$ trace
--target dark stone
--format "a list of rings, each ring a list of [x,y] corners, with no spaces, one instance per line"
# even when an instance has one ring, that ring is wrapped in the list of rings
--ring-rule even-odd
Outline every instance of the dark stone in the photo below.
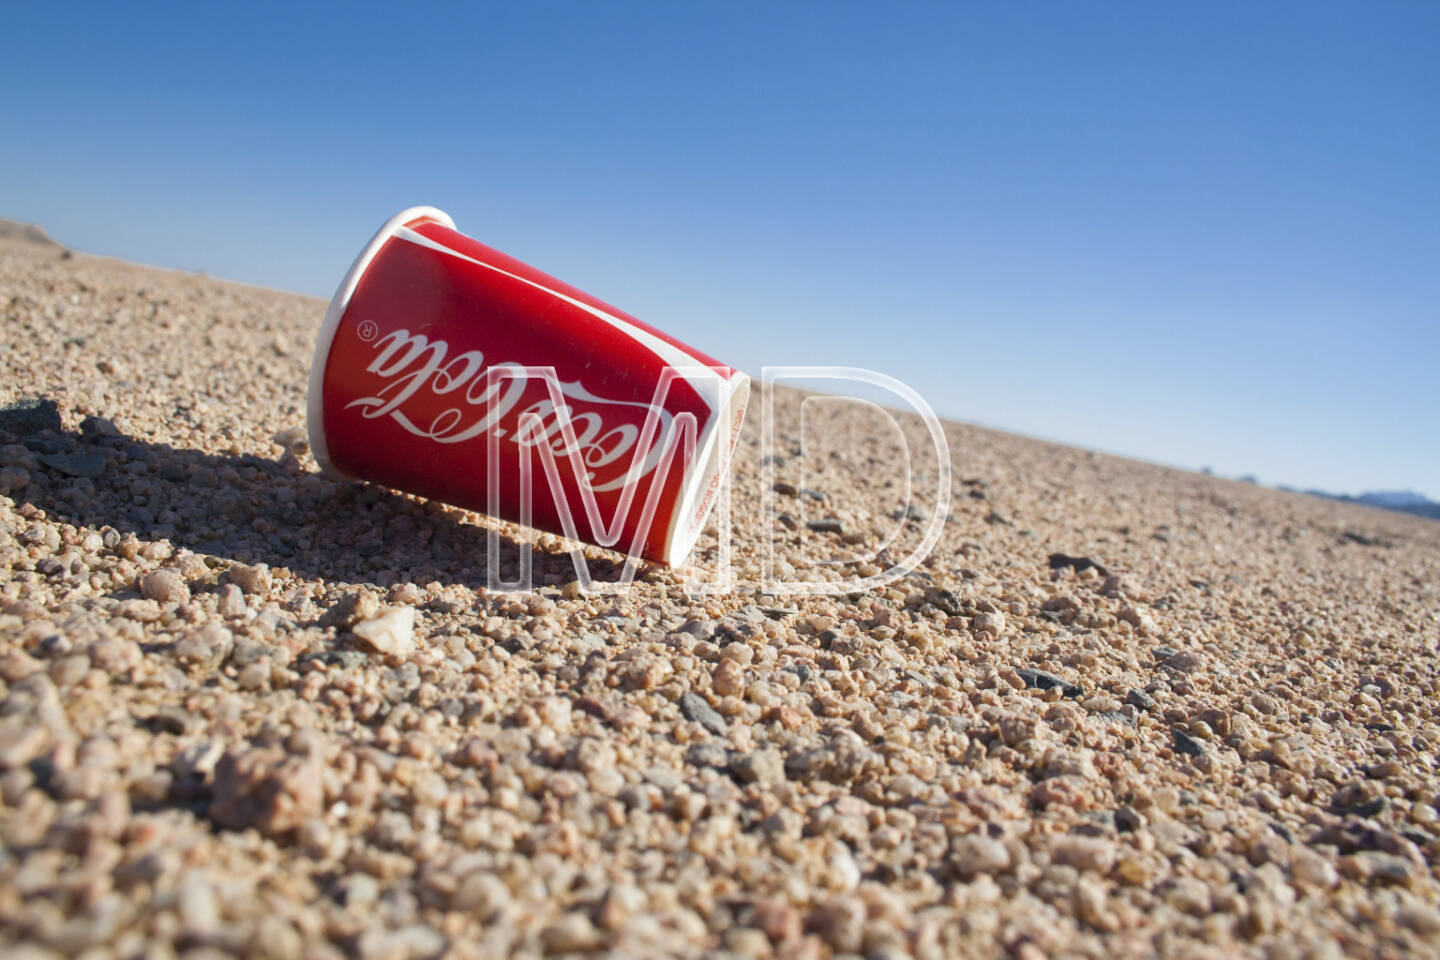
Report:
[[[804,663],[793,663],[782,668],[793,673],[804,683],[809,682],[812,678],[813,672],[810,666]]]
[[[1172,731],[1176,750],[1182,754],[1197,757],[1204,756],[1207,751],[1204,743],[1175,726]]]
[[[1114,821],[1117,829],[1121,832],[1132,832],[1142,829],[1147,823],[1147,819],[1141,813],[1131,806],[1127,805],[1117,809],[1114,813]]]
[[[950,616],[959,616],[963,613],[961,601],[952,591],[947,589],[935,588],[927,592],[926,598],[928,602]]]
[[[710,732],[718,736],[724,736],[727,731],[727,726],[724,720],[709,704],[705,699],[692,692],[687,692],[680,698],[680,706],[682,714],[691,721],[697,723]]]
[[[80,423],[80,431],[83,437],[92,441],[107,438],[113,438],[121,436],[120,432],[113,422],[105,418],[94,416],[88,416]]]
[[[0,430],[22,438],[48,430],[58,433],[63,429],[56,401],[46,398],[27,398],[0,409]]]
[[[1138,689],[1130,689],[1126,697],[1126,702],[1139,710],[1146,712],[1152,711],[1156,705],[1156,701],[1148,694]]]
[[[1061,689],[1063,695],[1068,698],[1077,698],[1083,695],[1084,691],[1081,686],[1067,682],[1053,673],[1029,668],[1022,668],[1016,671],[1028,687],[1046,690],[1057,687]]]
[[[730,763],[730,751],[720,744],[712,741],[691,744],[687,750],[685,756],[686,761],[697,768],[707,768],[726,769]]]
[[[1359,817],[1372,818],[1381,815],[1388,809],[1389,803],[1387,797],[1381,796],[1368,801],[1351,806],[1347,811]]]
[[[103,455],[98,453],[70,454],[56,453],[43,455],[39,458],[43,464],[55,471],[69,476],[91,479],[97,479],[104,475],[105,461]]]
[[[1109,576],[1108,571],[1098,563],[1087,557],[1079,557],[1071,556],[1061,553],[1051,553],[1048,558],[1049,567],[1053,570],[1068,567],[1073,568],[1076,573],[1093,568],[1102,576]]]
[[[806,527],[813,532],[844,534],[844,526],[842,521],[836,518],[830,517],[820,519],[807,522]]]
[[[796,496],[799,490],[792,484],[782,481],[777,481],[772,485],[772,489],[776,492],[788,496]]]

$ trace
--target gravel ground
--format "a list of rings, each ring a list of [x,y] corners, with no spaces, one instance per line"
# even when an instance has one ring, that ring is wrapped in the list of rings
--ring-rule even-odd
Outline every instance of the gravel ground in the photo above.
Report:
[[[78,255],[12,230],[0,240],[1,406],[39,397],[56,404],[0,414],[0,935],[11,957],[476,957],[586,954],[811,958],[1436,955],[1440,936],[1435,703],[1440,612],[1440,524],[1094,454],[962,425],[947,425],[956,477],[944,536],[926,563],[891,587],[833,598],[762,594],[754,585],[769,546],[784,577],[837,576],[830,560],[867,554],[903,524],[892,558],[920,534],[893,471],[897,434],[856,409],[781,399],[778,458],[762,464],[758,416],[746,426],[735,475],[735,593],[693,598],[677,571],[643,569],[628,596],[579,597],[563,542],[393,492],[321,479],[304,443],[304,388],[322,301]],[[485,530],[499,528],[503,574],[533,548],[539,590],[512,596],[485,591]],[[916,512],[933,505],[934,470],[922,464]],[[761,493],[776,481],[774,536],[760,520]],[[617,577],[614,556],[589,550],[597,577]],[[702,570],[718,560],[713,533],[698,548]]]

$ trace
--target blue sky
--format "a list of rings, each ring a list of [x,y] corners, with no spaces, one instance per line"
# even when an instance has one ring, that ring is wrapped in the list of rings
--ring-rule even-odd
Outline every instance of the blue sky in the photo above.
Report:
[[[451,213],[462,230],[571,282],[756,374],[763,364],[832,363],[870,366],[910,383],[943,415],[1171,464],[1341,491],[1410,488],[1440,498],[1440,4],[1247,4],[344,4],[7,4],[6,56],[0,62],[0,215],[35,222],[77,249],[327,296],[374,227],[404,206],[429,202]]]

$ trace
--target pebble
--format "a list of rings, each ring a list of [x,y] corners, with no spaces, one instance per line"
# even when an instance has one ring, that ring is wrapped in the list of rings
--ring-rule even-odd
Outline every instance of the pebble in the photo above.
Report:
[[[575,912],[566,914],[542,930],[540,938],[545,951],[550,954],[568,954],[588,952],[600,945],[600,934],[589,917],[582,913]]]
[[[415,651],[414,636],[415,610],[410,606],[391,607],[373,619],[357,623],[350,630],[362,648],[398,660],[408,659]]]
[[[1073,867],[1080,871],[1107,874],[1115,864],[1118,852],[1116,846],[1112,842],[1098,838],[1079,836],[1066,836],[1057,840],[1051,847],[1051,857],[1054,862]]]
[[[12,770],[27,766],[41,755],[51,742],[50,732],[43,726],[36,725],[0,729],[0,769]]]
[[[475,870],[462,879],[449,899],[450,908],[477,914],[482,920],[490,921],[503,914],[512,902],[510,890],[500,878],[485,870]]]
[[[378,599],[370,592],[360,591],[347,595],[331,607],[320,620],[320,626],[333,626],[339,628],[349,628],[360,622],[374,619],[380,615],[380,605]]]
[[[1150,712],[1154,710],[1156,706],[1156,701],[1150,695],[1139,689],[1132,688],[1127,692],[1125,702],[1143,712]]]
[[[785,779],[784,763],[779,753],[771,748],[751,752],[737,757],[730,762],[730,769],[736,780],[742,783],[776,784]]]
[[[1184,755],[1200,757],[1207,755],[1207,749],[1204,743],[1178,727],[1171,730],[1176,751]]]
[[[687,692],[680,698],[680,705],[682,713],[687,719],[698,724],[711,733],[718,736],[724,736],[727,732],[727,726],[724,720],[709,704],[705,699],[692,692]]]
[[[30,471],[20,467],[8,465],[0,468],[0,494],[9,494],[23,490],[30,484]]]
[[[1415,878],[1415,869],[1409,860],[1396,855],[1376,850],[1363,850],[1340,858],[1340,872],[1345,876],[1363,883],[1376,883],[1409,886]]]
[[[957,838],[952,842],[951,862],[961,878],[968,881],[979,874],[999,875],[1008,871],[1013,863],[1010,853],[1000,840],[978,833],[972,833]]]
[[[845,525],[841,519],[833,517],[826,517],[806,522],[806,527],[813,532],[839,534],[845,534]]]
[[[213,671],[219,668],[229,656],[234,646],[234,638],[230,630],[216,623],[208,623],[189,631],[176,643],[175,654],[182,661],[206,671]]]
[[[217,602],[217,613],[227,619],[235,619],[244,615],[248,611],[241,588],[233,583],[222,585],[219,591],[219,598]]]
[[[253,565],[237,564],[229,568],[228,575],[231,583],[235,584],[247,595],[267,596],[270,591],[272,584],[272,578],[269,566],[263,563]]]
[[[163,604],[181,603],[190,599],[190,591],[179,571],[169,568],[160,568],[144,576],[140,583],[140,591],[143,598]]]
[[[982,634],[997,638],[1004,634],[1006,627],[1006,619],[1003,613],[992,611],[978,614],[972,618],[971,625],[972,632],[978,635]]]
[[[1080,686],[1066,681],[1054,674],[1041,670],[1026,668],[1020,668],[1016,672],[1026,686],[1043,690],[1058,688],[1066,698],[1077,698],[1083,696],[1085,690]]]
[[[105,461],[103,455],[98,453],[68,454],[45,454],[39,458],[42,464],[57,472],[67,476],[91,479],[98,479],[105,474]]]
[[[1154,620],[1147,612],[1132,604],[1124,605],[1116,616],[1119,620],[1131,624],[1137,634],[1141,636],[1151,636],[1156,634],[1157,630]],[[1106,589],[1101,590],[1108,595],[1114,595],[1122,589],[1118,584],[1113,592],[1107,580]]]
[[[312,818],[321,816],[323,799],[321,771],[313,758],[286,757],[280,750],[259,748],[225,754],[215,768],[213,799],[209,808],[210,817],[223,827],[239,830],[253,827],[268,835],[282,835],[299,827]]]

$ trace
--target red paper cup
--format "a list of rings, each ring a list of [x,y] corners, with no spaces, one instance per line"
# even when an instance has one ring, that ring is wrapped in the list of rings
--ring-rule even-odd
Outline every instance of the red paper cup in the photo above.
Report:
[[[749,377],[601,301],[458,232],[449,216],[433,208],[416,206],[389,220],[361,252],[330,303],[317,345],[307,398],[310,445],[322,469],[332,476],[368,480],[667,564],[681,563],[698,539],[728,465],[748,397]]]

